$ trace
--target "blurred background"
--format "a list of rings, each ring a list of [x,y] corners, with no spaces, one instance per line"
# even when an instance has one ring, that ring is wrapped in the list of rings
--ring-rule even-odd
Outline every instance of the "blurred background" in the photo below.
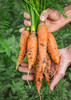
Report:
[[[16,62],[18,54],[19,48],[19,44],[20,36],[19,29],[25,26],[23,24],[24,18],[23,16],[25,9],[24,10],[25,5],[24,0],[0,0],[0,100],[34,100],[40,100],[34,84],[35,84],[34,82],[30,82],[30,84],[32,88],[30,90],[26,81],[24,81],[20,78],[26,73],[21,73],[17,70],[16,69]],[[44,78],[43,83],[41,90],[41,94],[42,100],[71,100],[71,65],[67,70],[65,74],[65,76],[57,85],[53,91],[54,92],[49,93],[49,88]],[[53,33],[54,37],[55,36],[58,46],[58,48],[63,48],[71,44],[71,23],[68,24],[56,32]],[[71,3],[71,0],[41,0],[46,2],[46,7],[44,8],[53,8],[60,11],[61,13],[63,12],[63,8]],[[40,4],[40,0],[36,0],[38,5],[39,2]],[[25,57],[24,62],[28,60]],[[43,6],[43,2],[42,2],[40,6]]]

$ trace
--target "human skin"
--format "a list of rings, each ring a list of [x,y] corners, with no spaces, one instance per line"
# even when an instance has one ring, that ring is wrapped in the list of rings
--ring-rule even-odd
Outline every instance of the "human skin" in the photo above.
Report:
[[[68,6],[64,8],[66,10],[64,12],[67,16],[67,18],[65,18],[61,15],[59,11],[52,9],[49,8],[43,11],[40,16],[40,20],[45,21],[46,21],[47,29],[48,27],[48,32],[54,32],[58,30],[65,25],[71,22],[71,5]],[[59,68],[56,74],[55,74],[53,79],[51,83],[50,82],[50,87],[49,85],[51,92],[53,89],[60,80],[64,77],[65,73],[66,70],[71,63],[71,45],[67,47],[62,49],[59,49],[60,63]],[[19,70],[21,72],[27,73],[28,71],[28,63],[21,63],[21,67],[20,65]],[[31,18],[28,16],[31,16],[27,14],[29,13],[27,13],[25,11],[24,16],[26,18],[26,20],[25,18],[24,23],[27,28],[27,26],[31,26],[31,22],[27,20],[28,19]],[[28,80],[27,79],[32,81],[33,79],[34,81],[34,74],[33,75],[29,75],[29,76],[26,75],[22,76],[23,81],[24,80]],[[52,63],[51,69],[52,67],[51,71],[51,74],[55,73],[56,64],[53,62]],[[22,28],[18,31],[21,33],[26,29],[24,28]],[[32,67],[31,72],[31,73],[35,73],[34,72]],[[28,17],[30,18],[27,18],[26,17],[26,15],[26,13]]]
[[[71,4],[64,8],[65,11],[64,12],[67,16],[67,18],[66,18],[60,14],[60,12],[56,10],[52,9],[49,8],[43,11],[42,12],[40,16],[40,20],[43,21],[47,22],[46,23],[47,29],[48,27],[48,32],[54,32],[58,30],[65,25],[71,22]],[[30,15],[26,12],[25,11],[24,16],[26,19],[24,20],[24,24],[27,28],[27,26],[31,26],[31,22],[27,19],[30,19]],[[26,29],[24,28],[22,28],[18,31],[21,33]],[[25,17],[28,16],[28,18]]]
[[[53,62],[52,61],[51,68],[51,76],[54,72],[55,74],[53,80],[51,82],[49,87],[51,92],[53,89],[60,80],[64,77],[66,70],[71,63],[71,45],[67,47],[62,49],[59,49],[59,51],[60,63],[57,73],[55,73],[56,70],[56,64]],[[28,62],[22,62],[20,68],[19,66],[19,71],[22,72],[27,73],[28,71]],[[22,78],[23,80],[27,80],[28,78],[29,81],[33,81],[34,79],[34,71],[32,67],[30,74],[31,72],[31,75],[27,76],[29,75],[23,75]]]

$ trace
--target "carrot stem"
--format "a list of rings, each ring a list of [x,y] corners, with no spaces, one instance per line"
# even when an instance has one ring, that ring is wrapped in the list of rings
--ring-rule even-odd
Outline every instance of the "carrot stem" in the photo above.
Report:
[[[35,31],[35,16],[34,12],[32,8],[30,8],[31,12],[31,31]]]
[[[30,30],[30,27],[27,27],[26,30]]]
[[[36,9],[37,8],[35,8],[29,3],[31,2],[27,0],[23,0],[36,12],[37,16],[40,16]]]

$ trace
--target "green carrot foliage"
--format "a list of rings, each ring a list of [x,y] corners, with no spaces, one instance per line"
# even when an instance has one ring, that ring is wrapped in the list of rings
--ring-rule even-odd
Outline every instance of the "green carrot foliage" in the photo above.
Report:
[[[30,84],[32,88],[30,90],[26,81],[23,81],[21,77],[27,73],[22,73],[15,69],[16,65],[16,60],[18,55],[19,45],[20,36],[19,29],[26,26],[23,25],[24,18],[23,15],[25,11],[26,6],[25,1],[29,1],[30,3],[30,0],[0,0],[0,100],[39,100],[39,96],[34,85],[34,82],[30,82]],[[49,88],[45,80],[43,80],[43,82],[41,90],[41,94],[42,100],[71,100],[71,67],[70,65],[65,74],[65,76],[57,85],[54,89],[53,92],[49,93]],[[37,13],[38,11],[39,15],[40,15],[41,11],[45,8],[45,9],[49,7],[49,8],[53,8],[60,11],[60,12],[63,11],[63,7],[64,7],[70,4],[71,2],[71,0],[43,0],[40,2],[41,0],[33,0],[34,4],[36,4],[35,7],[32,7],[34,11],[36,13],[35,16],[35,20],[39,20],[39,17]],[[55,37],[57,42],[58,48],[63,48],[71,44],[71,23],[68,24],[62,28],[55,32],[54,31],[54,35]],[[42,5],[39,4],[42,3],[44,6],[43,1],[46,1],[45,6],[44,8]],[[26,61],[27,63],[27,59],[25,57],[24,62]],[[37,12],[34,10],[36,8]],[[31,6],[31,3],[30,4]],[[36,21],[35,22],[36,24]]]

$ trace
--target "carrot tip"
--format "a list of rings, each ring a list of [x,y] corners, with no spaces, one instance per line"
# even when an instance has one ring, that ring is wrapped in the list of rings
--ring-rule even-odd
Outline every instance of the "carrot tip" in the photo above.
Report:
[[[41,66],[43,66],[43,74],[44,72],[44,68],[45,70],[46,63],[45,63]]]
[[[41,100],[41,96],[39,91],[38,93],[39,93],[40,100]]]
[[[16,67],[17,70],[18,66],[18,64]]]
[[[58,70],[59,66],[59,64],[57,64],[56,70],[54,74],[52,75],[55,75]]]
[[[28,85],[31,90],[31,87],[29,81],[27,80]]]
[[[30,72],[28,69],[28,76]]]
[[[28,75],[29,75],[31,67],[31,65],[29,65],[28,68]]]

